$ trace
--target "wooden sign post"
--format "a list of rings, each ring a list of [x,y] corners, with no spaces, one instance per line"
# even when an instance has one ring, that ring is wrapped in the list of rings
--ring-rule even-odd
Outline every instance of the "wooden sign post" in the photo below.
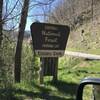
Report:
[[[40,79],[40,83],[43,83],[43,76],[49,75],[54,77],[52,78],[55,80],[57,80],[57,76],[58,62],[58,57],[60,57],[64,55],[64,53],[66,46],[70,30],[68,26],[60,25],[53,24],[43,23],[38,23],[36,22],[31,25],[31,31],[32,39],[33,47],[35,51],[35,54],[40,57],[41,64]]]
[[[42,57],[40,59],[41,64],[40,77],[40,83],[43,83],[43,76],[53,76],[53,81],[56,81],[57,79],[57,74],[58,70],[57,72],[58,68],[58,57],[44,57],[46,58]]]

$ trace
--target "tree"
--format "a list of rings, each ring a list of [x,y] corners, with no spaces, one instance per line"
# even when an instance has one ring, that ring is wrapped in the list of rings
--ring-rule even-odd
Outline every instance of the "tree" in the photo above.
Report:
[[[20,82],[21,70],[21,55],[22,47],[23,39],[25,28],[27,17],[29,5],[29,0],[24,0],[24,3],[22,9],[21,17],[19,27],[18,35],[18,39],[16,48],[15,59],[15,71],[14,69],[15,73],[15,82]]]
[[[2,14],[3,8],[3,0],[0,0],[0,46],[1,46],[3,38],[3,34],[2,30],[3,26]]]
[[[10,34],[13,33],[7,29],[9,28],[4,27],[6,26],[11,26],[14,24],[11,21],[15,19],[18,11],[19,10],[15,8],[19,5],[17,5],[19,1],[20,0],[15,0],[14,2],[11,0],[0,0],[0,85],[5,87],[7,85],[8,87],[8,82],[11,83],[12,83],[13,79],[12,77],[13,75],[13,61],[14,63],[13,59],[14,49],[15,46]],[[8,22],[10,24],[8,25]]]

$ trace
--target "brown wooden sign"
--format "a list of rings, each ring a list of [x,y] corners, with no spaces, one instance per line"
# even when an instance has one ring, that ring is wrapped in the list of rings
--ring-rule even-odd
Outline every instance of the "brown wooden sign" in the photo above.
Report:
[[[34,49],[36,54],[41,57],[59,57],[64,55],[64,51],[66,47],[67,42],[70,30],[68,26],[60,25],[53,24],[43,23],[38,23],[36,22],[32,24],[31,27],[31,31],[33,46]]]

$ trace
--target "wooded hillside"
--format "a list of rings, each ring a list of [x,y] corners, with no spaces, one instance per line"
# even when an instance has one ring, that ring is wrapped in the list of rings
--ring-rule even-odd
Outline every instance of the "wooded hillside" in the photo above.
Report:
[[[56,7],[55,8],[53,12],[52,11],[49,17],[49,22],[51,22],[61,24],[69,25],[71,28],[71,32],[69,41],[68,46],[69,48],[73,48],[73,47],[78,50],[80,50],[86,52],[91,51],[91,49],[94,49],[95,52],[95,49],[100,49],[100,41],[99,43],[100,39],[100,11],[99,9],[100,5],[100,1],[98,0],[68,0],[62,1],[60,0],[60,1]]]

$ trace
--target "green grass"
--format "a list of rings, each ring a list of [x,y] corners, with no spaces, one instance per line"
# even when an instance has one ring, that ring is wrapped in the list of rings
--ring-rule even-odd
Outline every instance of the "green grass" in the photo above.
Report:
[[[91,48],[88,52],[88,53],[93,54],[95,54],[100,55],[100,49],[92,49],[91,51]]]
[[[39,82],[40,81],[30,82],[22,82],[18,84],[14,84],[11,88],[4,88],[6,89],[0,88],[0,100],[75,100],[76,95],[76,91],[79,84],[81,80],[82,79],[86,77],[100,77],[100,61],[92,61],[81,59],[70,57],[63,57],[61,58],[60,58],[59,62],[58,77],[58,81],[54,83],[52,80],[52,77],[45,77],[44,81],[44,85],[40,85]],[[87,93],[89,93],[88,89],[86,92]],[[88,100],[87,98],[86,100]]]

